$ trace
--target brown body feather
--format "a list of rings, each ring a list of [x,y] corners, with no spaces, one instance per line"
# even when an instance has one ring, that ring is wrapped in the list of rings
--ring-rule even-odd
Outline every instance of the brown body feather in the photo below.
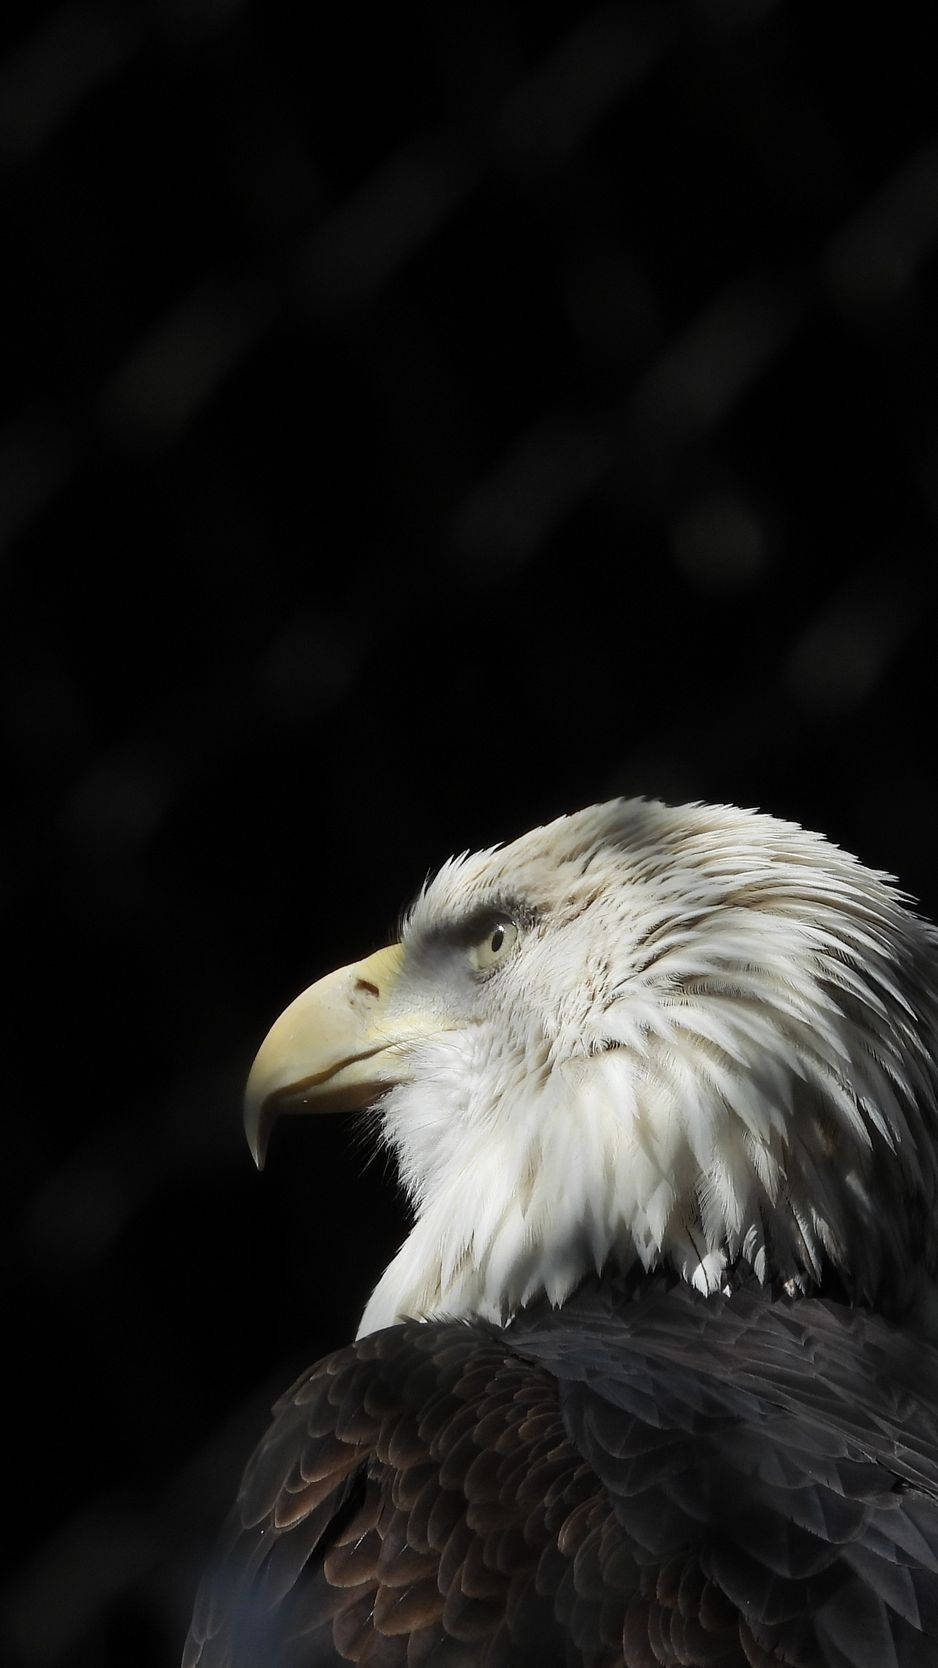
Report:
[[[317,1364],[288,1394],[247,1470],[216,1569],[202,1586],[186,1656],[187,1668],[302,1668],[350,1662],[376,1668],[514,1668],[574,1664],[597,1668],[890,1668],[926,1668],[938,1658],[938,1353],[874,1316],[821,1300],[775,1301],[757,1289],[713,1300],[658,1280],[638,1293],[589,1284],[560,1313],[533,1309],[504,1331],[475,1323],[410,1323],[366,1337]]]

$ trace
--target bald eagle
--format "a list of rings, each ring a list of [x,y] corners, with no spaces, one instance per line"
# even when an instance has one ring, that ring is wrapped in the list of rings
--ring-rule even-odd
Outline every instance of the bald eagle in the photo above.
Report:
[[[187,1668],[301,1668],[352,1662],[375,1668],[616,1668],[934,1668],[938,1661],[938,1336],[935,1203],[938,1174],[938,936],[887,878],[801,827],[731,807],[616,800],[560,819],[505,846],[451,859],[421,891],[395,945],[324,978],[290,1005],[263,1042],[247,1086],[246,1131],[259,1164],[278,1113],[370,1108],[413,1209],[413,1227],[368,1301],[355,1342],[314,1365],[284,1397],[246,1472],[215,1563],[200,1588],[184,1660]]]

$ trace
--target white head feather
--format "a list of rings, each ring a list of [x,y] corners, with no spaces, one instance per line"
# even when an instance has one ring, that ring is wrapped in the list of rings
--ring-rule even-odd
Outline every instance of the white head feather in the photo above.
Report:
[[[732,1285],[743,1271],[808,1291],[833,1270],[853,1298],[930,1322],[935,1235],[938,1002],[935,931],[916,917],[888,878],[799,826],[731,807],[616,800],[557,820],[506,847],[450,860],[424,889],[404,925],[404,963],[393,1001],[433,1007],[445,1027],[413,1056],[413,1081],[393,1087],[380,1105],[381,1122],[415,1213],[414,1227],[366,1306],[362,1334],[407,1316],[478,1315],[501,1321],[541,1293],[557,1304],[593,1269],[668,1266],[705,1292]],[[517,924],[507,953],[483,977],[473,968],[468,945],[498,917]]]

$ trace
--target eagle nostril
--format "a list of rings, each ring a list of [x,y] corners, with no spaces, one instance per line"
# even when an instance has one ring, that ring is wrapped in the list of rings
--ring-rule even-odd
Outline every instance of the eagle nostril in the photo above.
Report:
[[[360,991],[366,993],[377,1000],[380,995],[379,988],[373,983],[367,980],[359,978],[356,982],[356,992]]]

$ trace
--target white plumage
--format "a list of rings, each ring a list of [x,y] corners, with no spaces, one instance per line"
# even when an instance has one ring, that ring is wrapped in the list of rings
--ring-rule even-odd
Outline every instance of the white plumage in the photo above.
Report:
[[[732,1286],[737,1268],[808,1290],[832,1267],[858,1298],[930,1322],[935,1261],[936,937],[887,878],[798,826],[732,807],[616,801],[558,819],[505,847],[451,859],[424,889],[403,925],[403,964],[383,1019],[391,1037],[414,1008],[433,1011],[437,1026],[409,1049],[408,1081],[395,1083],[381,1102],[381,1124],[416,1214],[413,1230],[379,1283],[360,1323],[363,1334],[406,1317],[478,1315],[501,1322],[541,1292],[559,1305],[587,1271],[667,1262],[702,1291]],[[470,966],[470,940],[503,919],[518,926],[511,950],[482,975]]]

